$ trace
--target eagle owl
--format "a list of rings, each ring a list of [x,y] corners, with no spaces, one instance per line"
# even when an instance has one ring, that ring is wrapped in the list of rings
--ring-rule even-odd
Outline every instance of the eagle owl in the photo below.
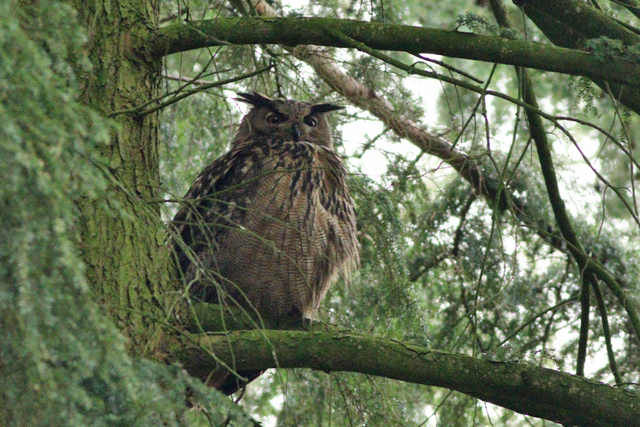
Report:
[[[173,241],[179,267],[190,288],[191,296],[199,301],[237,304],[273,318],[288,316],[312,318],[331,285],[339,276],[353,271],[359,265],[359,248],[356,236],[356,212],[346,184],[346,170],[334,149],[330,129],[325,115],[342,107],[326,103],[315,104],[301,101],[271,99],[259,93],[239,93],[239,100],[253,106],[242,120],[230,150],[203,170],[193,183],[172,223],[176,236]]]

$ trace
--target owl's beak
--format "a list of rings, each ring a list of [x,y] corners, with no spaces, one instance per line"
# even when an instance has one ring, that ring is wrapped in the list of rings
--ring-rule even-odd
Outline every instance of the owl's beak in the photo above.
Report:
[[[301,134],[299,125],[297,123],[292,126],[291,131],[293,138],[295,142],[299,142]]]

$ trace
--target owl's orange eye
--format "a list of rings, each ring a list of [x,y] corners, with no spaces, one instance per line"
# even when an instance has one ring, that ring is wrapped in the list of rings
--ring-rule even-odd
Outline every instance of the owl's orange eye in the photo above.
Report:
[[[306,116],[304,119],[304,123],[308,125],[308,126],[315,127],[317,126],[317,121],[315,117],[311,116]]]
[[[285,121],[285,117],[281,115],[277,114],[274,113],[267,116],[266,120],[268,124],[277,124],[281,123]]]

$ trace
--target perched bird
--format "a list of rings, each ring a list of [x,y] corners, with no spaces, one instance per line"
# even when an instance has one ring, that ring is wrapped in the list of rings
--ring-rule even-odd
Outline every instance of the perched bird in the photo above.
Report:
[[[191,186],[172,222],[174,232],[173,245],[179,268],[190,289],[191,297],[199,301],[238,305],[273,319],[290,318],[312,318],[330,287],[341,274],[347,275],[359,265],[359,247],[356,236],[356,212],[346,184],[346,171],[338,154],[334,151],[330,128],[324,115],[343,107],[325,103],[315,104],[301,101],[271,99],[259,93],[239,93],[239,100],[253,106],[243,118],[230,150],[203,170]],[[214,385],[230,394],[242,384],[228,378]],[[260,372],[245,373],[248,378]]]

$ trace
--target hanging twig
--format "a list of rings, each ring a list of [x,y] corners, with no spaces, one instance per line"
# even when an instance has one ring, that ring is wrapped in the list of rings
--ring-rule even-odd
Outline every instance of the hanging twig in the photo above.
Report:
[[[610,368],[616,383],[620,387],[623,383],[622,378],[619,372],[615,358],[615,354],[613,350],[611,339],[611,333],[609,325],[606,307],[598,282],[594,279],[591,284],[592,285],[597,305],[601,319],[609,363]]]
[[[515,336],[521,331],[532,323],[539,318],[550,312],[554,311],[565,305],[578,300],[578,296],[575,296],[568,299],[564,300],[553,306],[546,309],[541,312],[536,314],[526,321],[520,326],[500,342],[495,348],[501,347],[503,345]]]
[[[560,193],[546,132],[540,116],[527,108],[525,112],[528,121],[531,135],[534,141],[546,188],[555,218],[563,238],[571,245],[569,249],[572,253],[581,273],[581,319],[576,368],[576,375],[584,376],[589,325],[590,297],[590,283],[594,278],[588,266],[588,260],[583,257],[584,251],[565,208],[564,202]],[[517,73],[523,92],[523,100],[528,104],[538,108],[537,100],[530,77],[526,69],[517,67]],[[506,28],[511,28],[503,3],[499,0],[490,0],[491,7],[498,24]]]
[[[422,54],[411,54],[421,59],[435,64],[447,69],[448,71],[454,72],[470,79],[480,84],[485,82],[457,68],[442,61],[436,60],[428,57]],[[416,64],[411,65],[415,66]]]

